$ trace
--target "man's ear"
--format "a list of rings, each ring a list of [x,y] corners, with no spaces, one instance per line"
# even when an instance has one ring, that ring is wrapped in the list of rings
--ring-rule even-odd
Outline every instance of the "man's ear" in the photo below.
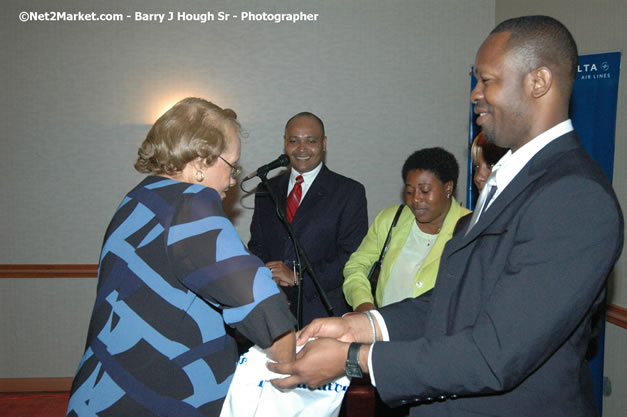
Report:
[[[549,92],[552,86],[552,80],[553,76],[551,70],[547,67],[543,66],[531,71],[527,74],[529,91],[530,97],[535,99],[540,98]]]

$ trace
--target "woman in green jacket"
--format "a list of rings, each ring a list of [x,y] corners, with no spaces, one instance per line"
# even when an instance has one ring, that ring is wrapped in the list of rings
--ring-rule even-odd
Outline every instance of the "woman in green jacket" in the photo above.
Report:
[[[402,169],[402,174],[405,184],[403,193],[405,205],[396,225],[393,229],[387,252],[383,261],[376,290],[376,306],[384,306],[411,297],[416,297],[433,288],[438,271],[440,258],[445,244],[452,236],[457,221],[470,212],[458,204],[453,196],[459,173],[459,167],[454,155],[441,148],[427,148],[415,152],[406,160]],[[347,301],[355,311],[367,311],[375,308],[370,282],[367,277],[372,266],[378,259],[398,208],[398,204],[383,210],[377,215],[366,236],[345,265],[343,290]]]

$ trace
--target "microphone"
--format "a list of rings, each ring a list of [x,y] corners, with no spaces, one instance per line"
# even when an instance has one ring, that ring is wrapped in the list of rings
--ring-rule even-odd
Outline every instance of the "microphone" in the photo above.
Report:
[[[279,167],[287,166],[290,162],[289,157],[285,154],[281,154],[278,158],[271,162],[267,164],[263,165],[256,170],[250,173],[243,181],[251,180],[253,177],[267,174],[269,171]]]

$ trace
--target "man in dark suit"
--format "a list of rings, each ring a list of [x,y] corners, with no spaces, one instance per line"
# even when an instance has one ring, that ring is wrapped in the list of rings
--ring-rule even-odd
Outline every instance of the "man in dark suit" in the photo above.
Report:
[[[584,356],[589,343],[595,336],[597,312],[604,307],[607,277],[623,249],[623,214],[606,176],[582,148],[568,118],[569,101],[577,67],[577,48],[568,30],[556,20],[545,16],[529,16],[505,21],[495,28],[476,54],[475,71],[478,81],[471,97],[480,124],[489,140],[511,150],[497,163],[480,198],[475,212],[445,247],[436,284],[430,295],[397,303],[370,314],[376,319],[371,323],[367,314],[315,321],[300,334],[298,342],[303,344],[307,337],[331,337],[306,344],[295,362],[271,367],[274,371],[293,375],[274,384],[281,387],[303,382],[316,386],[341,373],[346,363],[346,373],[368,372],[382,399],[391,406],[410,404],[412,416],[596,416],[591,376]]]
[[[368,230],[367,207],[364,186],[358,182],[329,170],[323,162],[327,142],[322,121],[315,114],[304,112],[292,117],[285,126],[284,151],[289,156],[291,169],[269,181],[281,207],[286,210],[296,237],[304,249],[336,315],[346,313],[348,309],[342,290],[343,279],[342,270],[351,253],[356,250]],[[297,284],[301,282],[303,286],[303,325],[318,317],[327,317],[327,312],[309,274],[304,274],[303,280],[299,281],[294,263],[296,259],[294,247],[285,227],[278,218],[274,204],[264,187],[260,186],[255,199],[255,208],[251,225],[251,239],[248,245],[250,251],[261,258],[272,271],[274,280],[286,291],[293,312],[296,316]]]

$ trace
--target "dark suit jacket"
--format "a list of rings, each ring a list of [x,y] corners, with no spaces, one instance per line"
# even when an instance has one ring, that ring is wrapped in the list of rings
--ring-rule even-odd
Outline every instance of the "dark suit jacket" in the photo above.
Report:
[[[411,416],[596,416],[590,372],[585,360],[586,347],[594,336],[593,314],[604,307],[606,279],[622,250],[624,224],[621,210],[607,178],[580,145],[574,131],[553,141],[532,158],[482,216],[467,236],[462,228],[448,243],[443,253],[436,285],[429,295],[395,304],[381,310],[393,342],[376,344],[373,349],[373,367],[379,393],[390,404],[412,403]]]
[[[333,172],[324,165],[303,199],[294,217],[292,224],[295,235],[306,252],[314,270],[332,305],[336,316],[340,316],[349,310],[342,291],[343,277],[343,268],[351,253],[355,251],[367,232],[368,224],[365,191],[363,185],[351,179]],[[264,262],[282,260],[290,267],[295,257],[294,248],[285,228],[278,218],[273,202],[263,186],[260,186],[255,199],[255,208],[251,225],[251,239],[248,245],[250,251],[261,258]],[[303,325],[318,317],[328,316],[311,279],[305,274],[303,290]],[[287,192],[289,177],[289,171],[270,180],[269,184],[273,189],[283,210],[286,208]]]

